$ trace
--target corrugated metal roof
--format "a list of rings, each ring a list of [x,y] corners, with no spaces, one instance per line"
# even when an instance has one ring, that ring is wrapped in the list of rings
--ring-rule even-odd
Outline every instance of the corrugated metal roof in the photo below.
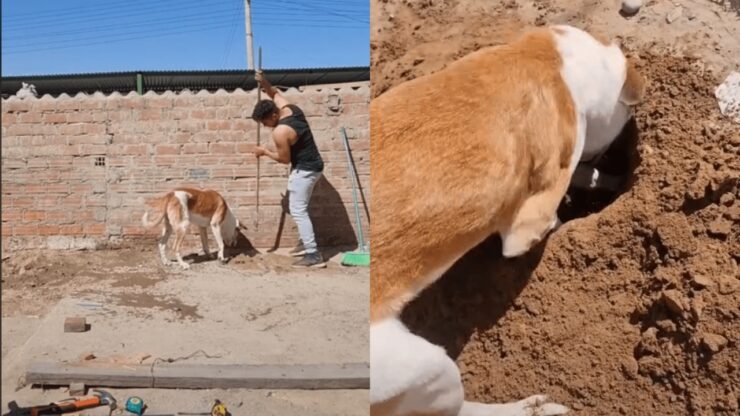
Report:
[[[161,92],[169,90],[178,91],[185,89],[215,91],[219,89],[232,90],[237,88],[248,89],[255,88],[254,71],[238,70],[221,70],[217,71],[155,71],[44,75],[2,77],[1,90],[3,97],[14,95],[21,87],[23,82],[34,85],[39,96],[46,94],[54,96],[64,93],[72,95],[82,92],[90,94],[99,91],[107,94],[117,91],[124,94],[136,90],[137,75],[141,73],[144,92],[151,90]],[[339,68],[267,69],[263,71],[273,85],[287,87],[298,87],[311,85],[369,81],[370,77],[369,67],[347,67]]]

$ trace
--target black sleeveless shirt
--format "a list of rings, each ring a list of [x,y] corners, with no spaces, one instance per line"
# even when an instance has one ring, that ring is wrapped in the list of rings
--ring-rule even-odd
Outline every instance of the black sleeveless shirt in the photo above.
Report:
[[[278,121],[278,125],[286,125],[292,128],[296,133],[298,137],[297,141],[290,147],[291,163],[291,170],[298,169],[317,172],[322,172],[324,167],[323,160],[316,145],[311,131],[304,114],[298,107],[292,104],[286,106],[291,110],[293,114]]]

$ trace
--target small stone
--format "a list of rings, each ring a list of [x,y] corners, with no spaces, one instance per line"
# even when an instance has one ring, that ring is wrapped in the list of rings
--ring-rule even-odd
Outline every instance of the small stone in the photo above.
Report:
[[[86,391],[86,387],[84,383],[71,383],[69,386],[69,393],[70,395],[75,397],[82,396],[84,395]]]
[[[668,13],[666,17],[666,20],[669,24],[674,22],[675,21],[679,18],[680,18],[683,13],[683,9],[680,5]]]
[[[712,285],[713,284],[713,280],[707,276],[706,276],[702,274],[695,273],[691,273],[691,280],[693,284],[701,288],[704,288]]]
[[[726,338],[717,334],[707,333],[702,336],[702,345],[706,348],[713,353],[718,353],[727,345],[728,341]]]
[[[730,234],[732,226],[732,222],[725,219],[721,217],[719,217],[709,224],[707,229],[710,235],[720,237],[725,237]]]
[[[681,294],[678,290],[672,289],[674,290],[668,290],[663,292],[661,298],[663,302],[669,310],[677,314],[681,314],[684,310],[684,305],[682,300],[683,296]]]
[[[639,11],[643,4],[643,0],[622,0],[621,11],[626,15],[631,16],[635,14]]]
[[[85,332],[87,329],[87,325],[85,317],[69,317],[65,319],[64,326],[64,332],[67,333],[73,332],[76,333]]]
[[[632,380],[636,379],[638,372],[639,367],[637,360],[634,359],[634,357],[626,357],[620,361],[621,370],[625,378]]]

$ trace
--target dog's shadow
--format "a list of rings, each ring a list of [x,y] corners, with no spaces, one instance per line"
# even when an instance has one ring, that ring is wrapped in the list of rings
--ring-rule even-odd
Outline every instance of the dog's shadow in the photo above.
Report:
[[[434,284],[428,288],[403,310],[402,319],[411,331],[433,343],[442,346],[453,359],[457,358],[473,333],[477,331],[483,331],[495,325],[507,312],[526,285],[541,259],[547,242],[547,238],[520,258],[506,259],[501,254],[502,247],[499,235],[493,235],[466,254]]]
[[[241,230],[237,230],[237,244],[233,247],[225,247],[224,254],[226,261],[222,264],[228,264],[235,258],[241,256],[253,257],[261,254],[259,250],[257,250],[248,238],[243,234]],[[196,264],[213,261],[218,261],[217,258],[218,249],[213,249],[209,247],[211,253],[209,257],[202,253],[192,253],[182,257],[184,260],[189,262],[192,264]]]

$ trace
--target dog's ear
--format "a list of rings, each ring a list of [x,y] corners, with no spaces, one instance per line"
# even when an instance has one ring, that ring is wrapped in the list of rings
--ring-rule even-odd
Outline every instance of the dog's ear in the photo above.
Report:
[[[626,74],[625,81],[622,88],[620,99],[625,105],[636,105],[643,101],[646,92],[647,80],[636,68],[635,61],[631,58],[627,58],[625,63],[626,67]]]

